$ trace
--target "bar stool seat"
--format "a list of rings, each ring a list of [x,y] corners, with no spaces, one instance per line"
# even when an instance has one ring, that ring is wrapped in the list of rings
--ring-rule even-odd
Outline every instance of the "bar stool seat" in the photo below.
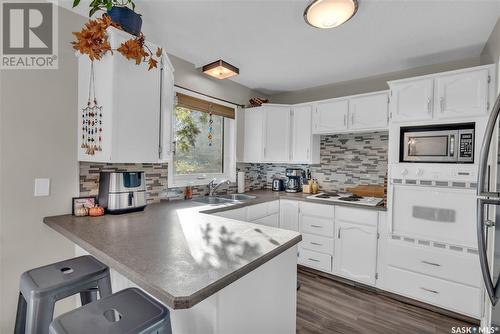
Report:
[[[96,299],[95,289],[97,288],[101,297],[109,296],[112,292],[110,279],[109,268],[91,256],[86,255],[40,267],[24,272],[21,276],[20,291],[16,321],[15,333],[28,333],[45,334],[49,332],[49,326],[52,321],[55,301],[80,293],[82,304],[86,304]]]
[[[50,325],[50,334],[82,334],[95,333],[118,334],[147,334],[151,333],[172,334],[169,311],[167,308],[137,288],[128,288],[64,314],[54,319]]]

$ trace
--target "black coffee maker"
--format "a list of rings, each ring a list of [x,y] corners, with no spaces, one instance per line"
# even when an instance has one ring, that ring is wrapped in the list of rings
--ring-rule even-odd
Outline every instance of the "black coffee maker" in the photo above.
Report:
[[[287,178],[286,183],[285,191],[288,192],[292,193],[301,192],[302,190],[302,186],[304,182],[305,178],[305,171],[301,169],[297,168],[287,168],[285,174]]]

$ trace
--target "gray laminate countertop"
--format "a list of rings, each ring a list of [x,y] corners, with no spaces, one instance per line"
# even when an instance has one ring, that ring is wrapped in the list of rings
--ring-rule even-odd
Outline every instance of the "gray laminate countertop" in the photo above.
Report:
[[[246,200],[240,203],[218,207],[212,210],[204,211],[208,213],[211,213],[229,210],[237,208],[275,200],[284,199],[295,200],[328,205],[343,206],[378,211],[387,211],[387,208],[383,206],[370,206],[358,204],[355,202],[341,202],[337,201],[335,202],[316,199],[312,199],[306,198],[312,194],[306,194],[301,192],[297,193],[278,192],[274,192],[270,190],[257,190],[248,192],[244,194],[257,196],[255,199]]]
[[[71,215],[64,215],[44,218],[44,223],[60,233],[110,267],[114,269],[173,309],[189,308],[215,293],[301,241],[302,237],[298,232],[291,231],[209,215],[200,212],[214,207],[190,201],[175,201],[148,205],[145,211],[120,215],[107,215],[100,217],[75,217]]]

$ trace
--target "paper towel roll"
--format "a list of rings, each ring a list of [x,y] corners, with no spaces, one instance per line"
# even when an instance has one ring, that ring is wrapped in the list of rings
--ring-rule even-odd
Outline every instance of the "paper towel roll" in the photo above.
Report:
[[[237,175],[237,189],[238,193],[244,193],[245,191],[245,172],[238,172]]]

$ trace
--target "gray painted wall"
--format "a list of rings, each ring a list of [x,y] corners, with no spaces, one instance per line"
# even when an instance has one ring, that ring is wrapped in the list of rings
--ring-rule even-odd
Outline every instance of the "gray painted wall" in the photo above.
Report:
[[[484,64],[497,63],[500,56],[500,19],[499,19],[493,29],[483,50],[481,54],[481,62]]]
[[[0,174],[1,193],[0,202],[0,265],[2,269],[0,280],[0,333],[12,333],[15,316],[20,274],[26,270],[53,262],[72,257],[74,253],[73,245],[66,239],[42,223],[42,219],[46,216],[71,212],[71,197],[78,195],[77,131],[77,60],[69,43],[72,38],[71,32],[79,30],[84,22],[82,18],[64,9],[59,9],[59,70],[7,70],[1,72],[0,111],[0,141],[1,145]],[[36,177],[51,178],[50,197],[33,197],[33,183]],[[67,310],[73,303],[68,300],[58,305],[58,311]]]
[[[480,59],[477,57],[448,63],[425,66],[398,72],[388,73],[383,75],[370,77],[321,86],[311,88],[298,91],[288,92],[276,94],[269,97],[271,103],[277,103],[292,104],[345,96],[384,90],[388,89],[387,81],[440,72],[475,66],[480,65]]]

